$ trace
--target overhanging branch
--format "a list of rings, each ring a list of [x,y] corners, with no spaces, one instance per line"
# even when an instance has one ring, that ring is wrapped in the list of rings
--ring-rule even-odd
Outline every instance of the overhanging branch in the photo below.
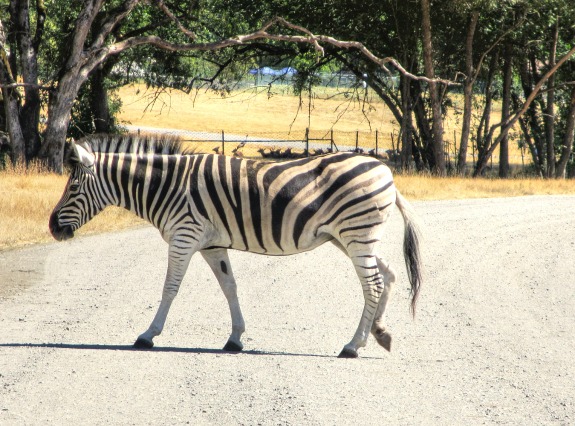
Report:
[[[142,45],[151,45],[161,49],[175,52],[188,51],[213,51],[226,48],[246,45],[258,40],[265,40],[305,44],[311,45],[321,57],[325,54],[322,44],[328,44],[338,48],[348,50],[352,49],[358,51],[369,60],[376,64],[385,72],[391,74],[388,65],[392,65],[403,75],[411,79],[420,81],[442,83],[448,85],[459,85],[459,83],[443,79],[432,79],[422,76],[417,76],[407,71],[398,61],[391,57],[380,58],[368,49],[363,43],[354,41],[343,41],[326,35],[316,35],[304,27],[294,24],[280,17],[272,19],[256,31],[207,43],[195,42],[195,34],[185,28],[169,10],[162,1],[158,0],[157,4],[171,20],[175,22],[179,29],[191,39],[191,43],[177,43],[171,42],[154,35],[131,37],[103,48],[95,61],[100,62],[110,55],[115,55],[134,47]],[[296,34],[279,34],[270,32],[276,25],[296,32]]]

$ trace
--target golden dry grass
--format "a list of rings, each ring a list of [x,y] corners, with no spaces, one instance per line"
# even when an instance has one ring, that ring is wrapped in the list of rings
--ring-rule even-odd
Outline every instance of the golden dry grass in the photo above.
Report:
[[[317,98],[312,100],[312,108],[309,110],[309,98],[303,97],[301,106],[299,98],[290,94],[289,89],[280,87],[269,93],[261,88],[256,96],[255,90],[246,90],[235,92],[225,98],[211,91],[197,91],[187,94],[177,91],[166,91],[157,96],[152,89],[147,89],[142,85],[129,85],[120,89],[119,95],[123,102],[122,111],[119,115],[120,120],[151,127],[169,128],[198,131],[217,132],[224,130],[231,133],[244,134],[263,132],[291,132],[302,135],[306,128],[316,129],[326,131],[333,127],[337,131],[348,132],[378,130],[386,134],[393,132],[392,115],[382,102],[371,98],[372,109],[366,110],[366,106],[352,97],[337,95],[331,90],[319,92],[317,96],[330,97],[327,101]],[[346,113],[338,121],[338,117],[345,109]]]
[[[493,179],[477,178],[441,177],[418,175],[407,175],[395,174],[394,179],[396,185],[405,197],[411,200],[437,200],[502,197],[511,197],[535,195],[570,195],[575,194],[575,183],[571,180],[545,180],[536,178],[516,179]]]
[[[363,98],[340,92],[332,88],[316,88],[310,103],[309,97],[300,98],[292,94],[289,86],[275,86],[270,93],[265,88],[250,89],[234,92],[229,96],[223,97],[212,91],[201,90],[186,94],[180,91],[168,90],[158,93],[142,84],[123,86],[118,93],[123,103],[120,120],[134,125],[202,132],[224,132],[233,134],[282,133],[303,137],[307,127],[311,130],[311,137],[325,137],[333,128],[337,145],[355,145],[355,132],[360,131],[360,146],[375,148],[375,131],[378,131],[379,148],[386,149],[396,147],[399,127],[392,114],[382,101],[374,95],[368,95],[365,103]],[[460,117],[451,111],[445,119],[445,141],[453,147],[454,141],[458,146],[460,135]],[[521,164],[521,153],[516,143],[510,142],[510,160],[512,164]],[[491,122],[498,123],[501,113],[500,104],[494,104]],[[453,95],[454,103],[458,105],[462,104],[462,96]],[[497,148],[492,156],[496,159],[500,156]]]
[[[52,241],[48,228],[48,223],[50,214],[60,198],[67,181],[67,177],[51,173],[47,173],[39,168],[33,167],[27,170],[23,166],[0,171],[0,251],[32,244]],[[142,221],[124,210],[117,208],[109,208],[82,229],[81,234],[86,234],[116,230],[138,225]]]

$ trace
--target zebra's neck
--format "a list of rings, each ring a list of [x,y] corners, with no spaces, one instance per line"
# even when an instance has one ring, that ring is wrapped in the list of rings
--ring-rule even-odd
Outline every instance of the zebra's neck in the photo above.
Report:
[[[102,153],[97,162],[96,174],[98,174],[101,187],[100,191],[105,205],[114,205],[125,208],[160,228],[160,217],[166,217],[164,213],[170,209],[174,201],[182,198],[177,196],[185,187],[187,176],[186,172],[191,157],[184,155],[128,154],[112,154]]]

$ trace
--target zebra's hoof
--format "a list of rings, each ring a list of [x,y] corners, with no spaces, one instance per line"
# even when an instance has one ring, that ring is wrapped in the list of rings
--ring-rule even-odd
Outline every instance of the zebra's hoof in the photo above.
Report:
[[[138,349],[151,349],[154,345],[153,341],[144,339],[139,337],[133,345],[133,348]]]
[[[338,356],[338,358],[356,358],[358,357],[358,353],[357,351],[352,349],[344,348]]]
[[[391,347],[392,337],[390,333],[386,331],[382,330],[378,332],[377,332],[375,336],[378,343],[389,352],[391,351]]]
[[[239,344],[230,340],[228,340],[228,341],[224,347],[223,350],[229,352],[240,352],[243,350],[243,346],[240,342]]]

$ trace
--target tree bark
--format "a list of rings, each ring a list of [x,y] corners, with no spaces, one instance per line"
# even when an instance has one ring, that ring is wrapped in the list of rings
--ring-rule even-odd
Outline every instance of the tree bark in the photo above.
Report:
[[[24,89],[24,103],[20,111],[19,118],[25,141],[27,162],[37,156],[40,146],[40,137],[38,126],[41,106],[41,102],[38,84],[38,69],[37,50],[42,38],[45,13],[44,5],[42,0],[37,0],[37,6],[36,33],[34,38],[31,31],[29,1],[11,0],[10,7],[18,51],[20,68],[22,80],[25,84]]]
[[[556,167],[555,174],[557,178],[566,178],[566,170],[569,159],[573,150],[573,146],[575,135],[575,87],[573,87],[571,91],[569,111],[567,117],[566,128],[560,156],[559,160]]]
[[[109,108],[109,101],[107,87],[106,89],[104,82],[105,76],[101,67],[98,67],[93,73],[90,78],[90,102],[94,119],[95,131],[99,133],[107,133],[111,132],[113,125]]]
[[[75,99],[81,86],[85,81],[87,77],[77,71],[71,70],[60,79],[57,90],[51,94],[48,107],[48,120],[46,124],[46,130],[44,134],[44,140],[40,152],[40,158],[44,159],[50,169],[58,173],[63,173],[63,150],[70,118],[70,113]]]
[[[556,159],[555,150],[555,81],[555,75],[551,75],[548,81],[547,104],[545,118],[545,122],[547,165],[546,176],[550,178],[555,176],[555,163]],[[559,17],[556,17],[556,22],[549,52],[549,68],[555,65],[557,45],[559,34]]]
[[[508,42],[504,48],[503,69],[503,84],[502,105],[501,122],[505,122],[510,118],[512,74],[512,47]],[[502,139],[500,145],[499,177],[504,178],[508,178],[510,173],[509,156],[509,138],[506,134]]]
[[[467,159],[468,145],[471,125],[473,94],[473,87],[475,80],[473,66],[473,40],[479,16],[479,11],[473,11],[471,16],[466,39],[466,77],[464,85],[464,107],[460,146],[457,164],[457,169],[460,175],[465,175]]]
[[[433,138],[431,142],[432,152],[434,159],[433,171],[439,175],[445,175],[446,171],[445,160],[443,134],[443,126],[441,109],[441,105],[437,83],[433,79],[435,78],[433,62],[433,54],[431,33],[430,0],[422,0],[421,5],[422,11],[423,52],[425,76],[429,79],[428,84],[432,113],[432,132]]]
[[[401,85],[402,116],[401,125],[401,140],[402,144],[401,155],[401,167],[405,170],[410,170],[413,153],[413,132],[412,111],[411,90],[410,92],[411,80],[403,76],[402,76],[400,81]]]
[[[11,160],[13,164],[25,161],[25,141],[20,123],[19,116],[20,107],[19,94],[16,88],[10,88],[6,86],[14,83],[10,65],[6,52],[1,44],[0,46],[0,81],[4,111],[6,123],[6,130],[9,134],[11,151]]]

